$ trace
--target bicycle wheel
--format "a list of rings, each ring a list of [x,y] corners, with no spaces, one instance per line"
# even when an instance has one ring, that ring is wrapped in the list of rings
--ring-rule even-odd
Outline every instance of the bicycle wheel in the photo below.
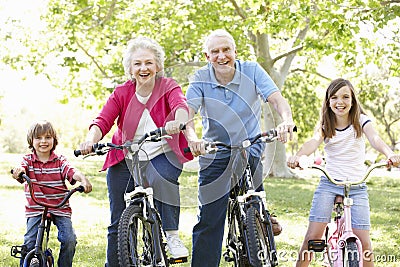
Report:
[[[235,204],[230,203],[228,208],[229,224],[228,229],[227,244],[226,246],[227,250],[224,254],[225,261],[234,263],[234,267],[251,267],[248,261],[246,250],[244,246],[244,235],[243,223],[241,217],[240,209],[238,205],[233,205]]]
[[[277,264],[276,256],[270,246],[270,242],[269,237],[273,237],[272,228],[269,224],[269,226],[262,222],[260,215],[256,207],[250,206],[246,212],[246,221],[247,229],[246,227],[247,240],[249,255],[249,261],[252,267],[267,267],[276,266]],[[269,236],[267,232],[268,228],[270,232]]]
[[[360,257],[358,249],[358,247],[355,241],[348,241],[344,249],[344,267],[359,267]]]
[[[32,254],[33,255],[28,255],[26,259],[26,264],[24,263],[23,267],[51,267],[54,265],[49,265],[49,263],[47,262],[44,264],[39,256]]]
[[[121,266],[152,266],[154,253],[152,242],[152,235],[150,223],[146,221],[142,214],[142,208],[138,205],[129,205],[124,211],[120,219],[118,230],[118,252],[119,262]]]

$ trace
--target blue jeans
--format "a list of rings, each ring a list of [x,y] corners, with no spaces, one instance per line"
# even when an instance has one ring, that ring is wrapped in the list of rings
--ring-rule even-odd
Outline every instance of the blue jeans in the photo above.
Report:
[[[232,169],[238,170],[242,173],[244,165],[234,168],[232,164],[231,158],[214,159],[214,160],[201,157],[199,161],[200,165],[199,180],[199,200],[200,204],[197,224],[193,227],[192,242],[192,256],[191,267],[218,267],[220,262],[226,214],[229,195],[232,183],[231,184]],[[262,181],[262,165],[259,157],[250,156],[249,160],[254,181],[257,191],[263,190]]]
[[[53,215],[53,221],[56,226],[58,230],[58,239],[60,243],[60,250],[58,260],[57,262],[59,267],[72,267],[73,259],[77,242],[76,236],[72,224],[71,219],[68,217],[57,216]],[[35,248],[35,244],[39,225],[40,224],[41,216],[27,218],[27,231],[24,237],[24,243],[27,247],[28,252]],[[21,267],[23,264],[23,259],[21,259]]]
[[[331,221],[333,205],[336,195],[343,195],[343,186],[338,186],[331,183],[327,178],[323,176],[314,194],[312,202],[312,206],[310,210],[309,221],[328,223]],[[359,185],[351,187],[350,196],[353,200],[353,204],[351,207],[351,215],[352,228],[364,230],[370,230],[370,212],[369,199],[367,190],[368,186],[364,183]]]
[[[178,179],[182,171],[182,165],[178,160],[173,152],[169,152],[160,155],[152,159],[142,171],[145,177],[144,186],[149,186],[153,187],[154,199],[155,206],[160,214],[164,230],[178,230],[180,211],[180,200]],[[130,170],[131,161],[127,160],[119,163],[109,168],[106,176],[107,180],[109,202],[110,204],[111,223],[108,227],[106,261],[105,267],[119,267],[117,250],[118,234],[118,226],[120,218],[126,206],[124,199],[124,193],[132,191],[134,183]],[[142,161],[141,166],[146,165]],[[137,180],[136,183],[143,184]]]

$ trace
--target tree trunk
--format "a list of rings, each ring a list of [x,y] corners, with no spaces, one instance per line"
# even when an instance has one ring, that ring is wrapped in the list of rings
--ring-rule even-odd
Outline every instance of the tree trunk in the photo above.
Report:
[[[280,142],[275,142],[267,144],[263,156],[263,166],[264,164],[263,173],[263,177],[271,176],[283,178],[292,178],[297,176],[286,166],[286,149],[285,145]],[[263,115],[264,129],[267,130],[274,128],[281,122],[281,118],[274,109],[271,109],[268,103],[263,104]]]

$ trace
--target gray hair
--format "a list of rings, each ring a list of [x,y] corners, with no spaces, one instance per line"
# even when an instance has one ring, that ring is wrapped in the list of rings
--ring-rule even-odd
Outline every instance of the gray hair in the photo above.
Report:
[[[163,48],[159,44],[159,43],[152,39],[147,37],[140,36],[136,38],[129,41],[123,59],[124,72],[127,77],[132,78],[131,71],[132,54],[139,49],[147,49],[151,50],[154,54],[157,66],[161,69],[156,75],[156,78],[163,76],[164,65],[165,57],[165,53]]]
[[[205,39],[203,46],[203,52],[208,53],[208,47],[210,40],[214,37],[225,37],[229,39],[232,43],[233,44],[233,48],[236,49],[236,46],[235,41],[231,34],[225,30],[223,29],[219,29],[212,31]]]

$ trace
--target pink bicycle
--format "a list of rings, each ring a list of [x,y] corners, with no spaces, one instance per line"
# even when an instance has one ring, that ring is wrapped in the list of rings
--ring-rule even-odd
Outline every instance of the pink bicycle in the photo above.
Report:
[[[339,186],[343,186],[343,195],[337,195],[335,199],[333,211],[334,216],[334,220],[328,224],[325,230],[325,239],[308,241],[308,250],[315,252],[324,252],[324,258],[331,267],[363,267],[363,251],[361,242],[355,233],[353,232],[351,222],[351,207],[353,204],[353,199],[349,197],[351,188],[351,186],[358,185],[364,183],[370,174],[374,169],[379,167],[388,166],[387,162],[372,164],[367,170],[363,178],[357,181],[337,181],[329,176],[324,167],[314,164],[308,164],[303,161],[299,163],[301,168],[312,168],[320,170],[332,183]]]

